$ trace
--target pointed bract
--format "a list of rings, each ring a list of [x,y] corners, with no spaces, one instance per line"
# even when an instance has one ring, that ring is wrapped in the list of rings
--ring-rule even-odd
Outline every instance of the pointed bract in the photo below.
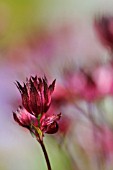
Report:
[[[28,110],[23,109],[25,108],[19,107],[15,113],[13,111],[13,117],[16,122],[20,124],[18,125],[20,125],[29,129],[30,129],[30,128],[32,124],[36,126],[38,125],[38,122],[35,116],[34,116],[28,112],[26,111]]]

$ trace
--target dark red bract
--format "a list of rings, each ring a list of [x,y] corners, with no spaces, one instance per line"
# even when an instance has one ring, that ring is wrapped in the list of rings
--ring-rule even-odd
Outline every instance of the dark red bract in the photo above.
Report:
[[[29,129],[30,129],[31,124],[35,126],[38,126],[38,121],[36,117],[28,112],[27,111],[27,110],[20,106],[19,107],[15,113],[13,113],[14,120],[20,124],[18,125],[20,125]]]
[[[42,127],[40,127],[43,132],[50,134],[56,133],[58,130],[58,126],[57,122],[60,118],[61,116],[61,112],[60,114],[54,115],[54,114],[50,116],[47,116],[45,113],[40,120],[40,126]]]

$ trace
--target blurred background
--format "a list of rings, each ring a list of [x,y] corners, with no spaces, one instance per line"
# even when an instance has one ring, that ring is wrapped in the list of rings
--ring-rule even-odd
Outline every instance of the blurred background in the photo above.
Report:
[[[108,49],[100,40],[94,23],[96,18],[103,16],[113,16],[113,0],[69,0],[55,1],[51,0],[47,1],[29,0],[0,0],[0,79],[0,116],[0,170],[46,170],[46,166],[43,154],[39,145],[27,130],[21,127],[13,120],[12,111],[15,111],[20,104],[21,106],[21,97],[14,83],[16,79],[21,82],[25,81],[27,76],[36,75],[41,76],[46,75],[50,83],[56,78],[56,85],[51,107],[51,112],[62,113],[62,119],[59,125],[59,132],[54,135],[45,135],[45,144],[49,155],[53,170],[113,170],[113,98],[113,62],[112,58],[113,54],[111,46]]]

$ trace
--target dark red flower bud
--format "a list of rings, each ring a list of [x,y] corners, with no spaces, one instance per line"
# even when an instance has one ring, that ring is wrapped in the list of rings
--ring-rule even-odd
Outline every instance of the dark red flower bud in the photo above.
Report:
[[[58,126],[57,120],[58,122],[61,117],[61,113],[60,113],[56,115],[47,116],[45,113],[40,120],[40,127],[41,129],[44,133],[53,134],[57,132],[59,127]]]
[[[32,77],[29,79],[27,79],[26,84],[23,85],[25,86],[21,86],[21,84],[17,81],[16,85],[18,88],[21,94],[22,98],[22,103],[26,110],[37,117],[39,114],[43,114],[43,113],[47,112],[48,108],[49,109],[51,102],[51,96],[54,90],[55,84],[55,80],[53,81],[51,85],[48,86],[48,83],[46,77],[42,78],[43,79],[39,78],[37,80],[37,75],[36,77]]]

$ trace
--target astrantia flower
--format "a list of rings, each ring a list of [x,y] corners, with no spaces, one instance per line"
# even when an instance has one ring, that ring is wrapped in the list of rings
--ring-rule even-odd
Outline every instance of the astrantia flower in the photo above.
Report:
[[[18,88],[21,94],[23,107],[21,106],[20,105],[16,112],[13,113],[14,120],[21,126],[26,128],[35,136],[37,140],[40,144],[42,148],[46,161],[48,169],[49,170],[51,170],[51,167],[47,152],[45,146],[43,142],[43,139],[44,133],[53,134],[57,132],[59,127],[58,124],[58,122],[61,116],[61,113],[56,115],[48,112],[47,114],[47,112],[50,106],[51,102],[51,96],[54,90],[55,84],[55,80],[53,81],[51,85],[48,86],[47,80],[46,77],[42,78],[37,78],[37,75],[36,77],[32,77],[26,81],[23,86],[17,81],[16,85]]]
[[[44,135],[44,133],[52,134],[57,132],[58,130],[58,123],[57,123],[61,116],[61,113],[56,115],[52,114],[53,113],[49,114],[47,112],[50,106],[51,102],[51,96],[54,90],[55,84],[55,80],[53,81],[51,85],[48,86],[47,80],[46,77],[42,78],[37,78],[37,75],[36,77],[32,77],[24,83],[24,86],[22,86],[18,81],[16,84],[20,92],[22,97],[22,101],[23,107],[20,106],[15,113],[13,113],[14,120],[22,126],[30,130],[30,132],[34,134],[38,140],[38,141],[42,140],[42,138]]]

